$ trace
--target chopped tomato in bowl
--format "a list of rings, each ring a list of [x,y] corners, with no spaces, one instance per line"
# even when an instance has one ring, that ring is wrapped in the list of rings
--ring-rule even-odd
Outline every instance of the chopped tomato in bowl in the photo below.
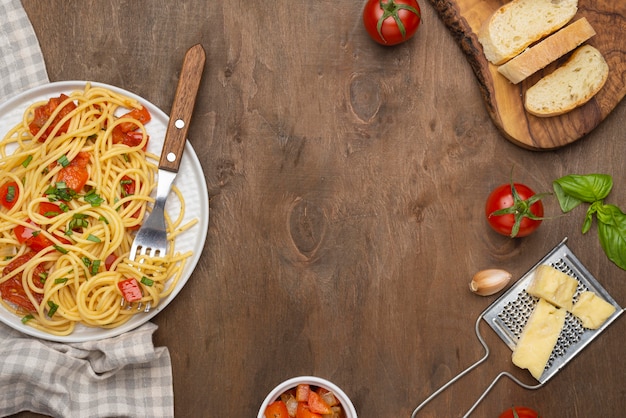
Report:
[[[259,411],[257,418],[357,418],[356,410],[347,395],[338,387],[327,380],[312,376],[301,376],[286,380],[272,390],[265,399]]]

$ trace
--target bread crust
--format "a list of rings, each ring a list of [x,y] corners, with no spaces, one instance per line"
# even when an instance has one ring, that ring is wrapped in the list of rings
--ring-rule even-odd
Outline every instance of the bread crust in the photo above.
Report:
[[[478,35],[478,40],[482,45],[486,58],[495,65],[500,65],[516,56],[533,43],[561,28],[573,18],[577,11],[578,0],[514,0],[498,8],[483,25]]]
[[[596,33],[585,17],[583,17],[556,32],[499,67],[497,71],[514,84],[517,84],[536,72],[542,69],[559,58],[570,52],[595,35]]]
[[[574,52],[567,62],[548,75],[544,77],[526,91],[524,105],[527,111],[535,116],[544,117],[557,116],[568,112],[586,103],[600,91],[608,78],[609,68],[600,51],[590,45],[583,45]]]

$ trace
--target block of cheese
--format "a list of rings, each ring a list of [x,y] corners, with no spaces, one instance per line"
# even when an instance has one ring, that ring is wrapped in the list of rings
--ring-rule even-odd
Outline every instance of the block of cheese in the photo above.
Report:
[[[526,290],[528,294],[544,299],[552,304],[565,309],[571,310],[573,302],[573,297],[576,291],[579,282],[574,278],[564,273],[549,265],[541,265],[536,268],[534,277],[530,284]]]
[[[514,84],[517,84],[536,72],[542,69],[559,58],[570,52],[597,33],[584,17],[561,29],[502,65],[498,67],[498,71]]]
[[[521,368],[528,369],[531,374],[538,380],[539,380],[548,362],[565,322],[566,311],[555,306],[543,299],[539,299],[538,303],[535,307],[523,330],[519,340],[512,354],[512,360],[515,365]]]
[[[592,292],[586,291],[580,294],[578,300],[571,309],[571,313],[581,320],[584,327],[591,329],[598,329],[616,310],[614,306]]]

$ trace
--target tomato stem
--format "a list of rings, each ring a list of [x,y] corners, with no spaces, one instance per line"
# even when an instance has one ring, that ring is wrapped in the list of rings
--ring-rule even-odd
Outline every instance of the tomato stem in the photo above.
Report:
[[[551,193],[540,193],[532,196],[525,200],[522,200],[515,187],[513,182],[511,182],[511,191],[514,201],[513,205],[510,207],[497,210],[489,214],[489,217],[494,216],[500,216],[510,214],[514,215],[514,224],[512,227],[510,237],[515,238],[519,231],[522,220],[526,217],[532,220],[543,220],[546,218],[537,216],[531,211],[531,207],[546,196],[551,195]]]
[[[380,37],[385,43],[387,42],[384,37],[382,33],[382,27],[383,23],[387,18],[392,17],[402,35],[402,39],[406,39],[406,29],[403,23],[398,14],[399,10],[407,10],[412,13],[416,14],[421,20],[421,15],[419,11],[415,8],[409,5],[403,4],[396,4],[394,0],[389,0],[385,3],[383,3],[383,0],[379,0],[380,7],[383,13],[377,23],[377,30]]]

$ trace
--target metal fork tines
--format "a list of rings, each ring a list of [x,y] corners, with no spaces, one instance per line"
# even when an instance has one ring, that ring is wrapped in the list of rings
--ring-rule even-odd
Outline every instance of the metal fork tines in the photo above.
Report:
[[[158,177],[157,192],[154,205],[150,214],[142,226],[137,232],[130,250],[129,259],[134,261],[138,255],[146,255],[150,257],[163,257],[167,253],[168,245],[167,231],[165,221],[165,204],[171,189],[172,184],[177,174],[166,170],[159,170]]]
[[[167,229],[165,221],[165,207],[166,201],[171,189],[172,184],[177,173],[159,169],[156,199],[152,211],[142,226],[137,232],[131,247],[129,255],[129,260],[134,261],[140,256],[140,264],[144,262],[144,257],[163,257],[167,254],[168,248],[168,244]],[[136,309],[149,312],[151,308],[150,301],[145,304],[139,302]],[[127,309],[131,309],[132,305],[123,298],[122,301],[122,306]]]

